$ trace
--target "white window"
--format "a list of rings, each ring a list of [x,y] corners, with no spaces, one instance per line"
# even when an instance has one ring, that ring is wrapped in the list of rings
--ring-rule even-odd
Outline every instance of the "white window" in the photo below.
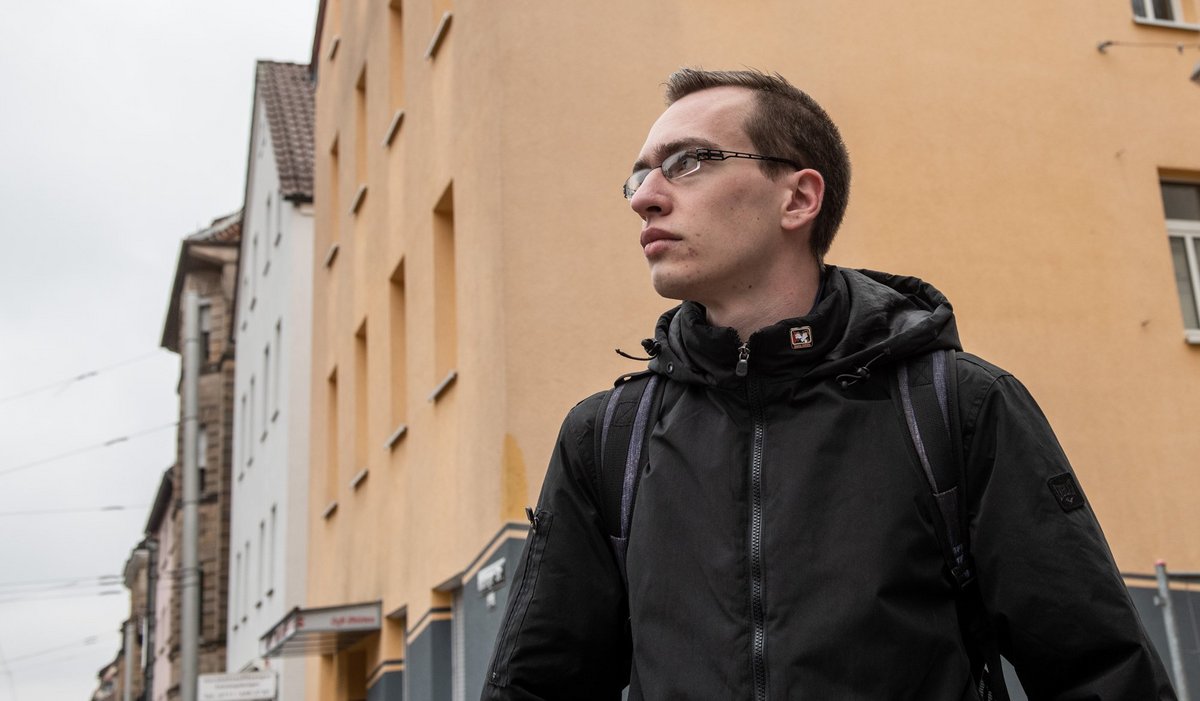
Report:
[[[1196,0],[1132,0],[1132,5],[1135,21],[1139,23],[1161,25],[1194,30],[1200,30],[1200,25],[1197,25],[1197,9],[1194,4]]]
[[[247,438],[248,456],[247,465],[251,464],[253,460],[254,448],[255,425],[254,420],[255,398],[255,377],[251,376],[249,383],[249,393],[248,391],[249,402],[247,415],[248,427]]]
[[[1177,290],[1180,300],[1186,337],[1189,342],[1200,344],[1200,183],[1162,182],[1161,187]]]
[[[261,607],[264,589],[264,551],[266,526],[265,521],[260,521],[259,527],[258,544],[257,576],[256,587],[256,607]]]
[[[275,575],[275,568],[277,541],[277,507],[273,504],[270,511],[270,551],[268,560],[267,585],[266,596],[273,595]]]
[[[279,246],[282,236],[282,214],[284,201],[281,195],[278,198],[278,204],[275,211],[275,227],[274,246]]]
[[[266,437],[270,420],[270,401],[272,397],[271,391],[271,362],[270,345],[264,346],[263,357],[263,391],[262,414],[262,427],[263,438]]]
[[[246,467],[250,465],[251,456],[250,447],[250,436],[248,424],[248,402],[246,394],[243,394],[241,398],[241,418],[242,428],[238,441],[241,454],[240,456]]]
[[[244,560],[245,566],[243,569],[243,578],[241,610],[241,620],[244,624],[248,619],[247,615],[249,608],[248,604],[249,586],[249,571],[251,559],[251,550],[250,543],[247,539],[244,546]]]
[[[264,228],[269,239],[272,220],[272,196],[269,192],[266,199],[266,224]],[[266,275],[270,268],[270,252],[271,246],[268,241],[264,246],[263,258],[264,258],[263,274]]]
[[[280,318],[275,325],[275,346],[276,350],[275,365],[275,377],[273,385],[272,401],[273,411],[271,415],[272,422],[278,417],[280,410],[280,401],[279,396],[281,381],[280,374],[282,346],[281,344],[282,330],[282,321]]]
[[[236,562],[235,567],[234,592],[231,598],[231,619],[236,630],[239,613],[239,603],[241,599],[241,589],[243,581],[243,571],[242,554],[238,551],[235,558]]]

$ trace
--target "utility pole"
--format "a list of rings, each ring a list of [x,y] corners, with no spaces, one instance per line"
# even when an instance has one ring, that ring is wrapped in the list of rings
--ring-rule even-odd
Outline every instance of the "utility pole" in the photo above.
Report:
[[[197,465],[199,357],[200,353],[199,322],[199,298],[195,290],[187,290],[184,299],[183,380],[181,387],[183,409],[182,474],[182,495],[183,517],[182,521],[181,652],[181,668],[180,695],[181,701],[196,701],[198,664],[200,581],[198,565],[198,482]]]

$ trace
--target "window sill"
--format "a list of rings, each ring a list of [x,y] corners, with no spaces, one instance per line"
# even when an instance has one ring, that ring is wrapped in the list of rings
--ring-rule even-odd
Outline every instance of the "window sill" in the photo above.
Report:
[[[278,418],[280,413],[278,409],[273,412],[273,413],[271,417],[271,422],[274,423]]]
[[[274,590],[272,587],[265,592],[265,597],[270,598],[273,596]]]
[[[367,193],[367,185],[361,183],[355,195],[349,210],[349,215],[357,215],[362,205]]]
[[[330,268],[333,264],[337,256],[339,249],[338,243],[334,242],[330,246],[325,257],[324,264],[325,268]]]
[[[455,382],[457,378],[457,370],[451,370],[447,375],[434,389],[429,395],[428,400],[431,403],[435,403]]]
[[[260,443],[264,443],[266,440],[268,435],[267,431],[263,431],[260,437]]]
[[[425,55],[425,60],[431,60],[435,57],[445,38],[449,30],[453,16],[451,11],[445,11],[441,18],[428,46]]]
[[[1200,330],[1189,329],[1185,331],[1185,341],[1190,345],[1200,345]]]
[[[383,141],[382,145],[385,149],[390,147],[403,121],[405,114],[403,109],[398,109],[394,115],[390,123]]]
[[[369,468],[364,467],[351,479],[350,486],[353,491],[357,491],[358,489],[366,479],[369,473]]]
[[[325,509],[322,514],[323,519],[327,520],[337,511],[338,505],[336,500],[329,503]]]
[[[1181,30],[1195,32],[1200,32],[1200,24],[1144,18],[1134,16],[1133,22],[1139,25]]]
[[[385,448],[392,451],[400,441],[407,433],[408,429],[407,424],[401,424],[388,438],[385,444]]]

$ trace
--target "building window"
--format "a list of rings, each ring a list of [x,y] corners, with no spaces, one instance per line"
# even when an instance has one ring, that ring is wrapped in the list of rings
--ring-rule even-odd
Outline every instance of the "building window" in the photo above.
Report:
[[[247,427],[248,465],[252,464],[254,455],[255,431],[254,413],[255,409],[255,389],[256,381],[254,376],[250,377],[248,395]]]
[[[199,306],[200,351],[200,358],[201,364],[207,364],[209,359],[211,338],[212,334],[212,316],[211,303],[207,301],[202,301]]]
[[[271,246],[269,242],[270,231],[273,219],[272,212],[273,198],[269,192],[266,199],[266,223],[264,227],[268,240],[264,245],[263,259],[264,257],[263,274],[264,276],[268,274],[270,267],[270,250]]]
[[[275,210],[275,230],[274,245],[278,247],[282,237],[282,223],[283,201],[282,195],[280,192],[277,198],[278,204]]]
[[[249,604],[249,571],[251,559],[251,552],[250,541],[246,540],[244,547],[244,558],[242,595],[241,608],[241,622],[245,623],[248,619]]]
[[[433,211],[434,295],[434,339],[436,380],[444,383],[457,364],[456,251],[453,188],[451,184],[444,191]]]
[[[1163,201],[1176,284],[1182,310],[1186,337],[1189,342],[1200,344],[1200,184],[1164,181],[1161,185]]]
[[[258,542],[257,578],[256,585],[256,608],[261,607],[262,599],[264,595],[265,588],[264,569],[264,560],[266,533],[266,525],[265,521],[260,521],[259,527]]]
[[[270,596],[273,594],[275,577],[275,565],[277,554],[277,506],[273,504],[270,510],[270,552],[268,561],[267,582],[266,596]]]
[[[1197,12],[1193,4],[1195,0],[1132,0],[1132,5],[1135,21],[1142,23],[1164,25],[1200,30],[1200,26],[1196,26],[1197,18]]]
[[[262,414],[262,438],[266,438],[270,421],[271,379],[271,362],[270,345],[264,346],[263,357],[263,391]]]
[[[196,461],[198,476],[198,493],[203,494],[205,487],[205,479],[207,464],[208,439],[206,426],[202,424],[198,428],[198,440]]]
[[[282,321],[280,318],[275,325],[275,343],[276,353],[274,370],[275,374],[275,378],[272,388],[272,401],[273,411],[271,415],[272,422],[278,417],[280,410],[280,400],[279,395],[281,383],[280,370],[282,362],[282,346],[281,342],[282,334]]]
[[[248,425],[248,400],[246,394],[243,394],[241,398],[241,421],[242,425],[238,442],[241,454],[241,459],[245,466],[249,467],[251,459],[250,442],[250,437]]]

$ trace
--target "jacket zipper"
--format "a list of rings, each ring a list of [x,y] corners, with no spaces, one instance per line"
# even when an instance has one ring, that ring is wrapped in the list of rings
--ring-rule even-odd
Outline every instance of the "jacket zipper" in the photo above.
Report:
[[[766,644],[764,598],[764,574],[762,544],[763,514],[762,479],[763,450],[765,431],[765,418],[757,384],[748,378],[749,347],[744,341],[738,349],[739,357],[735,371],[737,376],[747,378],[746,388],[753,426],[750,472],[751,506],[749,535],[750,594],[752,633],[751,668],[753,679],[755,701],[766,701],[768,697],[768,678],[766,664]]]
[[[525,512],[530,524],[530,531],[527,541],[523,572],[520,587],[512,595],[514,599],[509,602],[500,634],[497,639],[495,652],[488,675],[488,682],[497,686],[508,686],[508,664],[514,651],[517,636],[534,589],[551,517],[550,513],[546,511],[535,512],[527,505]]]

